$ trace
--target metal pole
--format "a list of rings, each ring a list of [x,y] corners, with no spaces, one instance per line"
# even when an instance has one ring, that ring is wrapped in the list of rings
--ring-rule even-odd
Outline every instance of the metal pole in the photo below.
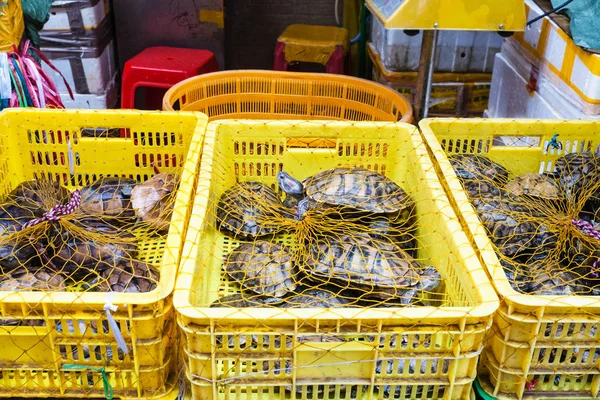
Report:
[[[433,74],[437,40],[438,36],[438,30],[424,30],[423,35],[417,82],[414,104],[415,110],[414,114],[417,122],[424,118],[427,118]]]

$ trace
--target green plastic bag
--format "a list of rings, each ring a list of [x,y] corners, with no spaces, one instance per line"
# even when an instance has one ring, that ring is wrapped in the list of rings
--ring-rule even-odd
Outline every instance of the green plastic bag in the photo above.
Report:
[[[49,14],[52,3],[52,0],[22,0],[22,5],[25,24],[25,32],[35,47],[39,49],[40,41],[39,31],[42,30],[49,18]]]
[[[579,46],[587,49],[600,50],[600,1],[594,0],[575,0],[568,4],[565,8],[570,19],[570,27],[574,43]],[[566,0],[552,0],[552,6],[557,7],[565,3]]]

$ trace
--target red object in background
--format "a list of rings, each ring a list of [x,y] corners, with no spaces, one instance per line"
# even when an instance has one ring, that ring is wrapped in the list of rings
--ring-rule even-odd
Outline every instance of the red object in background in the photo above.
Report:
[[[326,70],[326,73],[339,74],[347,74],[349,61],[349,51],[348,55],[344,56],[344,50],[343,46],[336,46],[336,49],[333,53],[325,66]],[[282,71],[299,70],[296,63],[291,64],[287,62],[285,55],[285,49],[286,43],[277,40],[276,44],[274,58],[274,70]]]
[[[121,109],[131,109],[135,107],[135,101],[136,89],[144,87],[145,91],[143,110],[162,110],[162,97],[169,88],[185,79],[198,75],[218,71],[219,69],[215,56],[212,52],[204,50],[168,47],[152,47],[144,50],[126,62],[124,67],[122,80]]]

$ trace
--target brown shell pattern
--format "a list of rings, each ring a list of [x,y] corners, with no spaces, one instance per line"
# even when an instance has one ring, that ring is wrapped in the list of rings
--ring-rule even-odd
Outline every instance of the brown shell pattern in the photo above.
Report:
[[[101,275],[103,279],[99,286],[101,291],[110,292],[143,293],[149,292],[156,289],[159,278],[159,273],[155,267],[149,264],[136,260],[124,260],[115,268],[110,268],[103,271]]]
[[[562,198],[561,190],[554,179],[548,175],[536,173],[527,173],[529,174],[520,175],[514,178],[507,183],[505,187],[507,193],[517,196],[532,196],[553,200]]]
[[[11,275],[5,275],[0,282],[0,291],[26,291],[33,290],[52,291],[63,290],[66,288],[65,281],[65,276],[50,269],[42,267],[30,270],[26,268],[22,267],[11,272]]]
[[[280,245],[263,241],[252,243],[242,244],[230,253],[224,265],[224,269],[230,276],[244,287],[258,294],[275,297],[282,297],[297,287],[295,280],[298,272],[288,248]]]
[[[81,203],[79,208],[83,213],[94,216],[126,218],[135,218],[135,212],[131,204],[131,198],[133,191],[137,184],[135,180],[125,178],[111,177],[103,177],[92,184],[81,189]]]
[[[363,168],[356,167],[352,168],[336,168],[323,171],[307,179],[303,183],[307,197],[316,202],[349,207],[375,213],[392,213],[397,212],[413,204],[412,199],[400,186],[384,175]]]
[[[218,202],[216,214],[219,228],[224,229],[236,237],[246,238],[257,237],[274,233],[279,230],[279,225],[272,222],[268,223],[268,219],[293,218],[293,211],[285,209],[277,194],[271,188],[260,182],[249,181],[239,183],[225,191]]]
[[[311,244],[305,261],[307,273],[313,277],[325,281],[340,282],[352,288],[370,288],[383,293],[395,295],[399,292],[417,284],[420,280],[416,271],[422,268],[416,261],[397,246],[388,241],[376,240],[365,234],[355,234],[353,235],[346,235],[339,238],[329,238],[323,237]]]

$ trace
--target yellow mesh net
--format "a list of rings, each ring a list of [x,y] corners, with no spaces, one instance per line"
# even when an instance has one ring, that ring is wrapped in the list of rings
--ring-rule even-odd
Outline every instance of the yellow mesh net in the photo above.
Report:
[[[450,155],[449,159],[462,182],[477,213],[481,219],[495,247],[510,283],[518,292],[540,295],[597,295],[600,282],[600,227],[596,221],[596,212],[599,203],[600,185],[597,155],[589,153],[570,153],[555,160],[555,171],[538,173],[510,174],[504,166],[483,155],[463,154]]]
[[[0,339],[4,345],[0,370],[0,396],[132,398],[175,398],[179,391],[177,380],[182,376],[176,326],[171,298],[191,198],[206,120],[197,115],[107,111],[6,110],[0,117],[0,226]],[[116,132],[118,137],[108,137],[107,131]]]
[[[452,211],[418,132],[410,125],[386,123],[254,121],[244,120],[210,123],[205,142],[196,195],[174,300],[186,338],[186,352],[189,356],[188,374],[194,396],[217,398],[242,393],[260,398],[462,398],[470,394],[471,377],[495,304],[493,289]],[[452,376],[453,367],[463,372]]]

